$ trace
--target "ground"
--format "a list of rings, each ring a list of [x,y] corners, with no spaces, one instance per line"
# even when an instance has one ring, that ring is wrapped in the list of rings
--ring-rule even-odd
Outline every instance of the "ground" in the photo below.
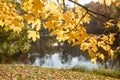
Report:
[[[0,80],[120,80],[120,79],[107,77],[99,75],[98,75],[91,73],[84,73],[76,71],[71,70],[59,69],[45,68],[36,66],[32,66],[18,65],[4,64],[0,64]]]

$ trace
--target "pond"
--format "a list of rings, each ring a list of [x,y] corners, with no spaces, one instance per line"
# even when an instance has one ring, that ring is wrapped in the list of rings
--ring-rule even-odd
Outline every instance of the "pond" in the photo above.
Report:
[[[97,69],[102,65],[98,64],[94,64],[90,62],[91,61],[84,59],[86,58],[82,56],[82,55],[77,57],[73,57],[69,55],[68,55],[67,59],[68,58],[65,62],[66,57],[65,59],[62,59],[62,57],[63,55],[59,53],[55,53],[51,55],[47,54],[46,54],[43,58],[37,57],[36,58],[32,65],[35,66],[39,66],[53,68],[57,68],[68,69],[80,67],[89,68],[87,69],[97,68]]]
[[[82,52],[79,48],[79,46],[72,46],[68,43],[66,42],[58,43],[55,39],[55,38],[48,37],[44,37],[40,39],[33,43],[32,44],[31,48],[28,53],[20,55],[18,59],[13,62],[16,64],[25,64],[35,66],[39,66],[53,68],[60,68],[67,69],[80,67],[84,67],[90,69],[95,68],[97,69],[102,67],[102,68],[106,67],[104,68],[111,68],[111,62],[110,64],[111,59],[106,61],[106,62],[101,61],[96,64],[94,64],[90,62],[90,58],[87,52],[86,50],[86,52]]]

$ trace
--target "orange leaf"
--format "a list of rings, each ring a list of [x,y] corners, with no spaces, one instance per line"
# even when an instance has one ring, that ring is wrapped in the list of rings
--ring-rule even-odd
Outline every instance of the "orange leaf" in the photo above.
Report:
[[[46,27],[47,27],[49,31],[52,30],[54,30],[54,26],[51,21],[49,21],[46,23]]]

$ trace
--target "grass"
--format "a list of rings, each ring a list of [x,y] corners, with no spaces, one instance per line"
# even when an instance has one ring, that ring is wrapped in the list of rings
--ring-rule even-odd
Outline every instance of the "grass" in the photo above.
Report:
[[[94,69],[90,70],[83,67],[78,67],[80,68],[73,69],[73,70],[86,73],[92,73],[104,76],[115,78],[119,78],[120,80],[120,69],[113,70],[101,68],[99,69]]]
[[[113,78],[100,75],[92,73],[86,72],[85,73],[83,72],[75,71],[71,70],[59,69],[46,68],[35,66],[28,66],[16,65],[4,64],[0,64],[0,80],[120,80],[120,79],[116,78]],[[82,70],[84,71],[84,69],[80,69]]]
[[[114,70],[106,69],[102,69],[96,70],[94,68],[92,72],[96,74],[100,74],[100,75],[112,77],[116,78],[120,78],[120,70]]]

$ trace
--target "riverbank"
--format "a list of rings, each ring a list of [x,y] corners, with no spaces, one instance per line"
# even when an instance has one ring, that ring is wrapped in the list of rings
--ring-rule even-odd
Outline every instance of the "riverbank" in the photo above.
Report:
[[[0,80],[120,80],[120,79],[115,78],[107,77],[100,75],[99,75],[92,73],[85,73],[77,71],[70,70],[60,69],[45,68],[36,66],[29,66],[17,65],[1,64],[0,65]]]

